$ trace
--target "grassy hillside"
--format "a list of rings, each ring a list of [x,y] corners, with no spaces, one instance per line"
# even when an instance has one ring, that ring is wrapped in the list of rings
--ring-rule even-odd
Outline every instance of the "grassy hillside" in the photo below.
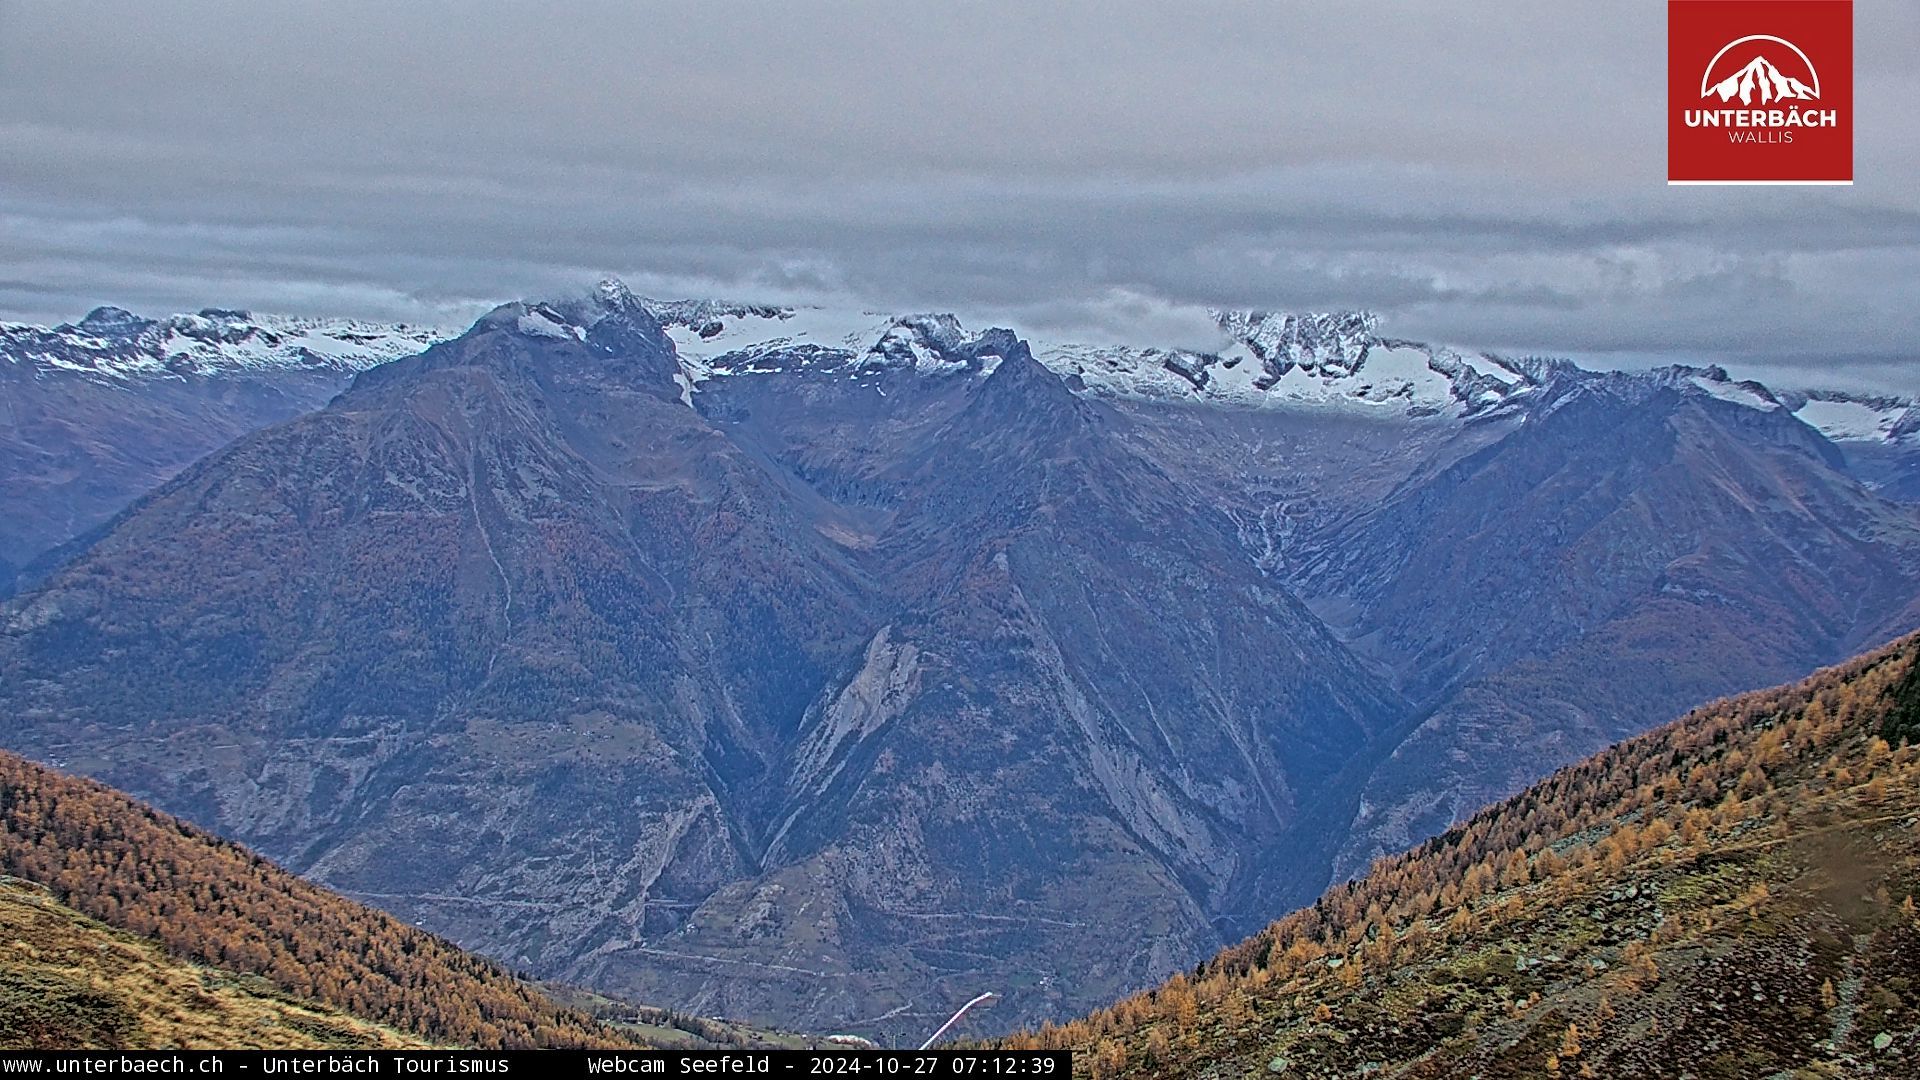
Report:
[[[634,1036],[560,1005],[495,963],[462,951],[440,938],[304,881],[249,852],[95,782],[68,776],[0,751],[0,873],[42,884],[58,903],[157,943],[184,960],[261,977],[280,991],[440,1043],[483,1047],[636,1045]],[[101,1039],[131,1039],[140,1028],[107,1028]],[[212,1012],[178,1019],[183,1024],[218,1022]],[[234,1033],[213,1040],[251,1045],[253,1038]],[[86,976],[105,978],[104,968]]]
[[[0,878],[0,1049],[219,1047],[296,1048],[414,1048],[429,1045],[421,1039],[291,996],[264,979],[205,968],[183,961],[153,942],[107,926],[56,901],[44,888],[12,878]]]
[[[1720,1078],[1920,1075],[1920,746],[1920,639],[1909,638],[1794,685],[1717,702],[1569,768],[1408,853],[1376,862],[1367,878],[1344,885],[1188,974],[1079,1021],[1014,1037],[1014,1044],[1079,1048],[1078,1071],[1095,1076],[1678,1077]]]

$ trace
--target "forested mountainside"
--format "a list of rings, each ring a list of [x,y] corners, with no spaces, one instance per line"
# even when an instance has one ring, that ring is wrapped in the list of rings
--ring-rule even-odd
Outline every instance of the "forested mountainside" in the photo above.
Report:
[[[44,887],[46,899],[15,883],[5,887],[7,922],[35,935],[24,938],[28,962],[7,963],[0,987],[29,999],[51,994],[48,1009],[20,1013],[21,1040],[59,1040],[60,1001],[71,1001],[75,1023],[90,1024],[85,1041],[130,1046],[145,1038],[221,1037],[208,1027],[235,1018],[320,1039],[425,1038],[438,1044],[486,1047],[633,1045],[628,1035],[554,1003],[495,962],[466,954],[436,936],[313,885],[246,851],[91,780],[74,778],[0,751],[0,873]],[[153,941],[184,960],[261,978],[265,983],[190,974],[155,948],[107,932],[71,911]],[[213,1001],[192,1000],[186,1027],[152,1026],[190,979],[206,982]],[[81,962],[72,957],[82,941],[107,944],[104,960]],[[337,1018],[329,1009],[410,1034],[381,1034],[370,1024]],[[224,1033],[251,1045],[249,1030]],[[293,1002],[320,1002],[322,1011]]]
[[[235,974],[186,961],[152,940],[112,928],[55,900],[47,888],[16,878],[0,877],[0,999],[0,1049],[126,1049],[255,1047],[265,1049],[413,1048],[430,1045],[418,1037],[357,1018],[292,994],[260,976]]]
[[[1022,1033],[1010,1045],[1077,1048],[1077,1070],[1092,1076],[1634,1077],[1912,1076],[1920,1065],[1920,638],[1909,637],[1789,686],[1718,701],[1560,772],[1407,853],[1377,861],[1369,873],[1163,985],[1077,1021]]]

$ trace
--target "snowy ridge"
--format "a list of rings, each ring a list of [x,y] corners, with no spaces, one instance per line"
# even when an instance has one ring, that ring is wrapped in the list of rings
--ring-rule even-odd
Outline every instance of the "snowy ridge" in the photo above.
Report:
[[[1732,379],[1722,367],[1673,366],[1640,373],[1590,372],[1562,359],[1516,358],[1382,336],[1378,316],[1364,311],[1308,313],[1215,311],[1221,344],[1209,351],[1029,339],[1032,356],[1080,394],[1120,401],[1186,403],[1250,409],[1336,409],[1372,417],[1480,419],[1509,415],[1532,401],[1554,398],[1550,389],[1595,381],[1621,389],[1666,387],[1761,411],[1784,409],[1836,442],[1920,444],[1920,404],[1912,398],[1817,390],[1773,391],[1758,382]],[[662,330],[672,340],[686,399],[712,378],[783,374],[857,380],[904,372],[933,377],[990,374],[1019,342],[1008,330],[968,331],[953,314],[896,315],[868,310],[778,306],[699,299],[670,301],[640,298],[616,279],[607,279],[585,294],[566,299],[505,304],[481,320],[509,320],[522,335],[578,340],[613,315]],[[35,377],[66,375],[114,381],[305,370],[353,374],[421,351],[450,336],[436,328],[335,319],[285,317],[214,308],[152,320],[115,307],[100,307],[76,323],[50,327],[0,322],[0,365],[24,366]]]
[[[1487,354],[1465,354],[1446,347],[1406,341],[1375,339],[1317,357],[1312,363],[1284,354],[1261,357],[1243,343],[1211,354],[1190,351],[1037,344],[1034,355],[1043,363],[1099,396],[1135,400],[1186,400],[1246,408],[1342,408],[1368,415],[1482,417],[1502,412],[1537,393],[1555,369],[1518,364]]]
[[[1860,396],[1833,391],[1776,392],[1756,381],[1734,379],[1723,367],[1677,365],[1639,372],[1591,371],[1560,358],[1514,357],[1382,336],[1378,317],[1369,312],[1294,313],[1215,311],[1223,344],[1213,351],[1029,340],[1032,355],[1079,393],[1112,400],[1203,404],[1252,409],[1333,409],[1382,418],[1486,419],[1511,415],[1533,402],[1550,403],[1584,387],[1641,394],[1667,388],[1763,412],[1785,409],[1835,441],[1920,441],[1920,404],[1909,398]],[[952,315],[893,316],[870,311],[650,299],[641,301],[674,339],[690,389],[715,377],[788,374],[861,378],[884,371],[908,370],[933,375],[991,371],[996,347],[981,343],[997,330],[974,336]]]
[[[1908,397],[1848,393],[1843,391],[1808,390],[1781,392],[1780,398],[1796,417],[1819,430],[1829,439],[1836,442],[1903,444],[1920,445],[1920,402]]]
[[[50,328],[14,323],[0,323],[0,362],[29,366],[37,375],[65,373],[115,381],[278,371],[298,369],[355,373],[423,350],[448,335],[427,327],[345,320],[275,316],[215,308],[158,319],[143,318],[117,307],[100,307],[79,322]]]
[[[1717,399],[1763,412],[1771,412],[1785,407],[1771,390],[1755,380],[1734,380],[1725,369],[1715,365],[1696,367],[1676,365],[1657,369],[1647,374],[1658,384],[1680,388],[1693,387]]]
[[[1564,361],[1508,359],[1494,354],[1464,352],[1445,346],[1380,336],[1378,317],[1370,312],[1285,313],[1218,311],[1211,313],[1226,342],[1217,352],[1136,350],[1063,345],[1037,345],[1036,356],[1056,370],[1074,375],[1097,394],[1125,398],[1187,398],[1249,408],[1337,407],[1377,416],[1442,416],[1479,418],[1505,413],[1536,394],[1550,381],[1575,369]]]
[[[1005,330],[971,334],[950,314],[887,315],[882,313],[818,308],[780,308],[695,301],[641,301],[672,337],[690,382],[695,385],[713,378],[753,374],[809,373],[857,379],[887,371],[910,370],[925,376],[968,372],[991,373]]]
[[[1109,399],[1206,403],[1238,407],[1341,407],[1381,416],[1483,416],[1525,398],[1568,365],[1550,361],[1516,361],[1378,337],[1378,317],[1366,312],[1312,313],[1218,312],[1222,346],[1214,352],[1031,340],[1032,356],[1082,393]],[[973,335],[952,315],[891,316],[877,312],[648,299],[642,302],[673,338],[692,387],[713,378],[744,375],[809,374],[857,379],[887,371],[909,370],[926,375],[991,372],[1008,347],[987,341],[1002,330]]]
[[[1676,366],[1656,369],[1641,376],[1662,385],[1697,389],[1718,399],[1763,412],[1785,410],[1835,443],[1920,444],[1920,403],[1911,397],[1854,393],[1834,390],[1774,390],[1755,380],[1734,380],[1724,368],[1713,365],[1704,367]]]
[[[724,332],[730,322],[735,323],[743,319],[778,321],[792,318],[794,310],[765,305],[740,304],[710,300],[657,301],[644,300],[647,310],[665,327],[689,330],[703,341],[710,340]]]

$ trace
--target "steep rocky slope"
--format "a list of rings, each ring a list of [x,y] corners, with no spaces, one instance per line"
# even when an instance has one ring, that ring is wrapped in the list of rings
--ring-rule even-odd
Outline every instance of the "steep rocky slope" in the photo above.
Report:
[[[1920,848],[1920,641],[1911,637],[1793,685],[1706,705],[1674,723],[1569,768],[1406,854],[1378,861],[1365,879],[1345,885],[1188,974],[1086,1019],[1016,1037],[1014,1045],[1075,1046],[1077,1071],[1089,1076],[1488,1077],[1685,1075],[1700,1077],[1912,1075],[1920,1046]]]
[[[1175,967],[1215,933],[1209,923],[1270,873],[1285,872],[1260,858],[1398,704],[1302,607],[1246,563],[1229,522],[1201,505],[1149,463],[1115,449],[1116,416],[1076,398],[1008,336],[990,376],[897,467],[862,476],[858,491],[881,491],[890,508],[863,561],[888,588],[890,620],[869,639],[850,678],[832,681],[801,718],[788,758],[764,864],[779,871],[708,901],[661,949],[731,959],[740,974],[668,955],[628,967],[636,996],[665,996],[695,971],[715,1001],[748,1003],[768,992],[755,966],[785,956],[821,969],[816,991],[829,1008],[860,973],[841,969],[849,954],[916,989],[900,1017],[919,1021],[988,980],[1020,990],[1019,1010],[1054,1011],[1082,992],[1057,974],[1077,970],[1088,985],[1125,986],[1152,970]],[[1129,928],[1124,952],[1098,945],[1117,925]],[[1297,659],[1274,665],[1275,648]]]

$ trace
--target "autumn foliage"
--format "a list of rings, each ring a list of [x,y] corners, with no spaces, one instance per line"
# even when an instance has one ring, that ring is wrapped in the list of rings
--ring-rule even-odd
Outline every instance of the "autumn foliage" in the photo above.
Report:
[[[1076,1071],[1097,1076],[1164,1074],[1224,1054],[1255,1054],[1275,1030],[1308,1030],[1337,1021],[1329,1002],[1360,1001],[1385,986],[1380,975],[1423,964],[1422,971],[1498,947],[1508,927],[1536,926],[1576,899],[1583,909],[1624,882],[1728,863],[1734,852],[1785,851],[1790,843],[1812,848],[1862,828],[1896,828],[1920,807],[1920,637],[1910,637],[1792,685],[1720,700],[1563,770],[1411,851],[1377,861],[1364,878],[1336,885],[1316,901],[1194,969],[1082,1019],[1011,1036],[1009,1046],[1076,1049]],[[1763,879],[1706,914],[1669,913],[1647,939],[1630,942],[1610,965],[1595,965],[1588,978],[1626,996],[1660,983],[1662,948],[1712,929],[1712,918],[1762,920],[1776,905]],[[1613,1021],[1616,1001],[1596,989],[1598,1003],[1578,1023],[1563,1013],[1530,1060],[1548,1075],[1590,1075],[1591,1026]],[[1881,896],[1876,907],[1899,936],[1920,926],[1895,897]],[[1509,999],[1512,1019],[1543,1010],[1538,994]],[[1823,1008],[1838,1007],[1831,981],[1817,991]],[[1634,1039],[1660,1037],[1657,1016]],[[1886,856],[1903,867],[1908,850],[1901,845]]]
[[[104,922],[156,940],[181,956],[219,968],[260,975],[290,991],[346,1012],[446,1043],[484,1047],[632,1045],[626,1037],[578,1012],[559,1008],[514,974],[420,929],[308,883],[235,844],[223,841],[98,783],[63,774],[0,751],[0,873],[41,883],[63,903]]]

